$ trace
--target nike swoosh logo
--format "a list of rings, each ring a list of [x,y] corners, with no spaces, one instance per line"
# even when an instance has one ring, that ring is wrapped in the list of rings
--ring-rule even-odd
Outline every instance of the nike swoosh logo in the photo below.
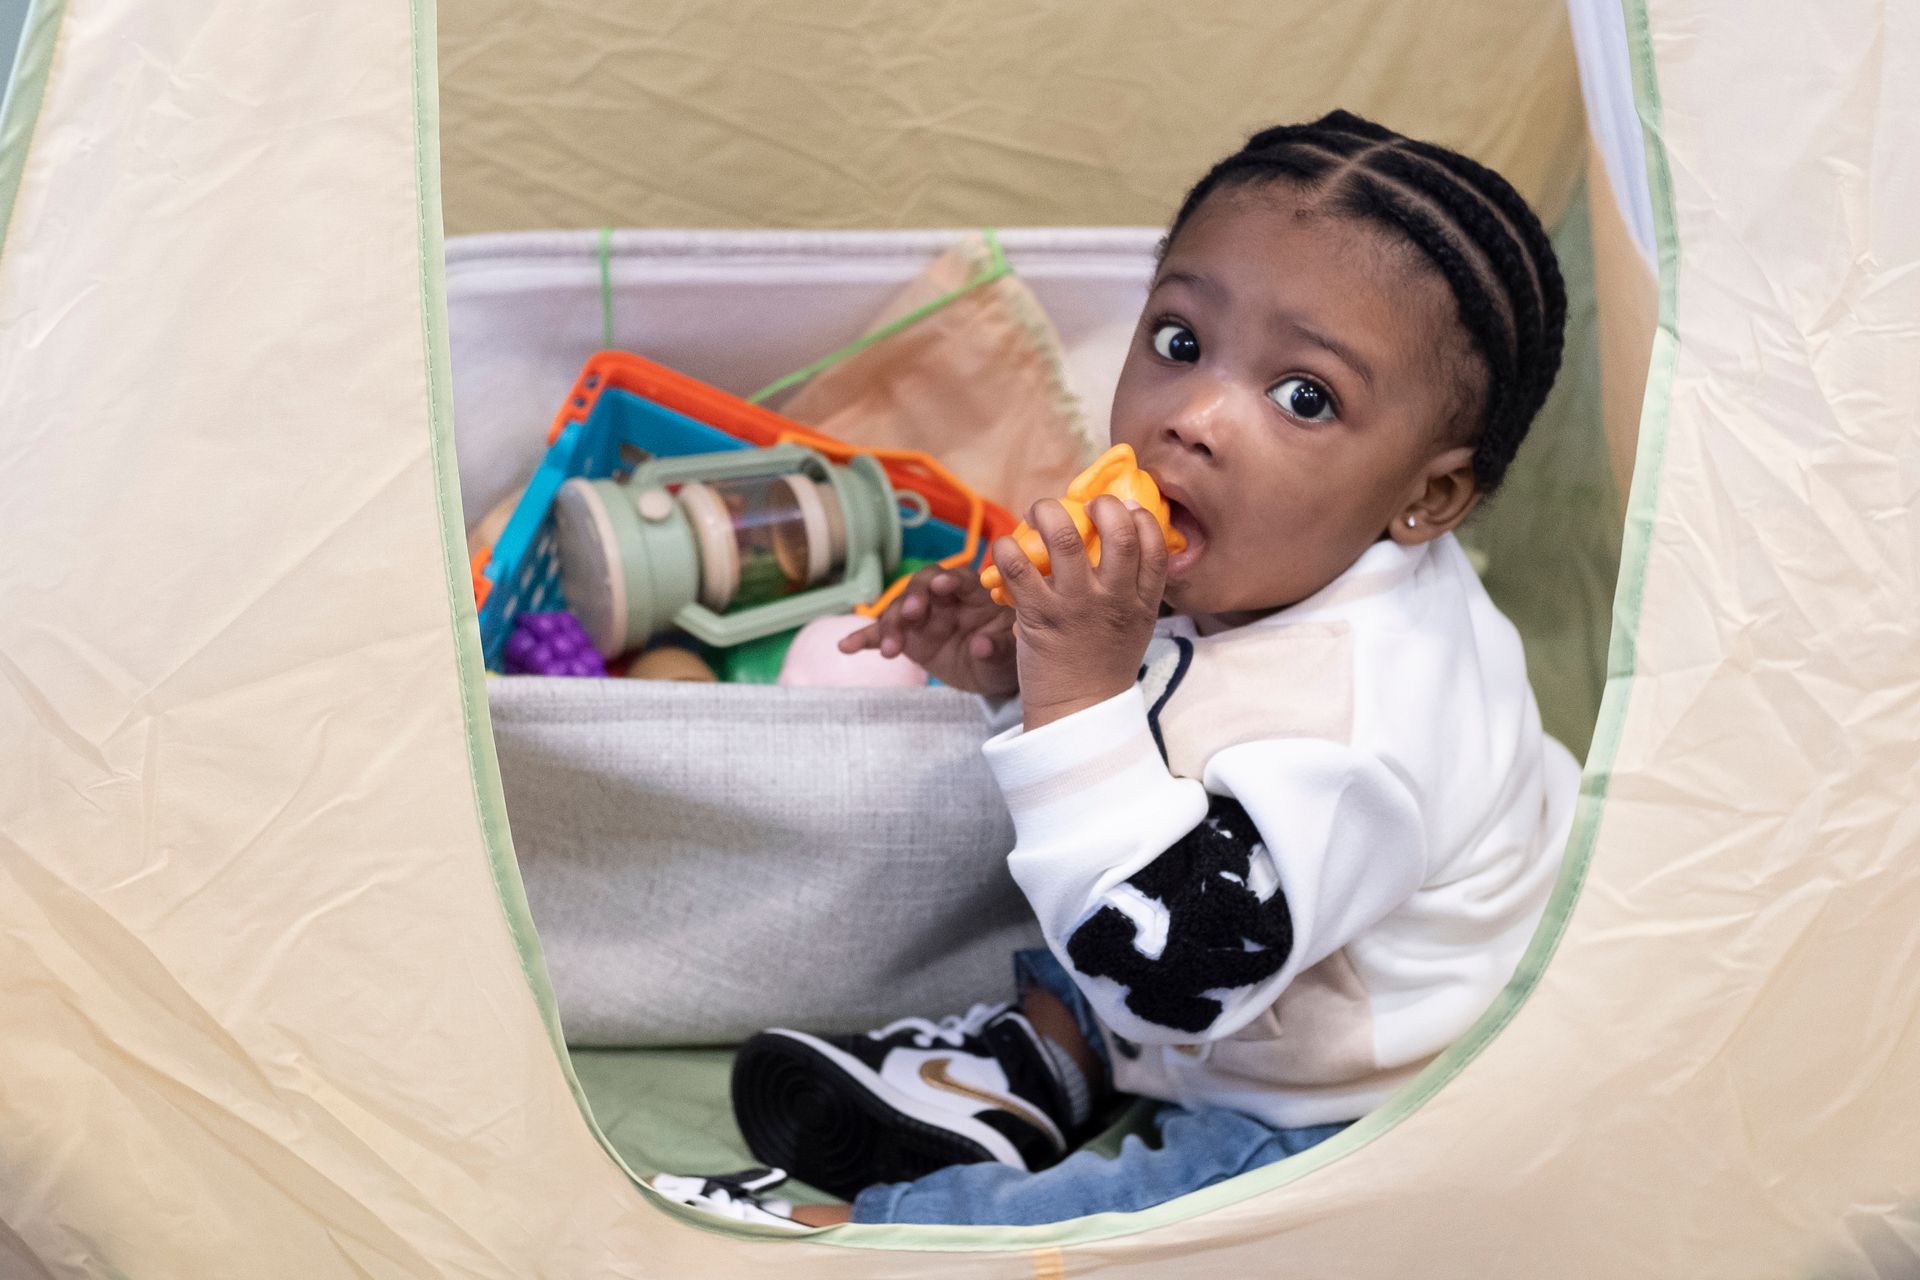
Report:
[[[1056,1126],[1033,1109],[1010,1097],[994,1093],[952,1078],[949,1068],[952,1058],[928,1059],[920,1065],[918,1073],[922,1081],[930,1087],[985,1103],[990,1106],[1012,1113],[1051,1138],[1059,1132]]]

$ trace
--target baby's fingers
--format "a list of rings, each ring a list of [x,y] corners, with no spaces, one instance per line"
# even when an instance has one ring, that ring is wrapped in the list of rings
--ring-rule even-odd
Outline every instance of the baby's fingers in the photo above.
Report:
[[[853,654],[880,646],[880,625],[876,622],[842,637],[838,642],[838,649],[845,654]]]
[[[1101,495],[1089,505],[1088,514],[1098,532],[1101,545],[1101,559],[1097,574],[1110,590],[1131,590],[1137,579],[1142,540],[1133,518],[1134,511],[1119,499],[1110,495]]]
[[[889,609],[897,609],[904,620],[911,622],[923,619],[928,613],[930,606],[929,596],[931,575],[924,569],[913,575],[899,597]]]
[[[999,570],[1007,593],[1016,612],[1039,606],[1047,594],[1043,575],[1028,557],[1017,541],[1010,536],[1002,536],[992,546],[993,564]]]
[[[1014,625],[1010,622],[1003,625],[982,628],[972,633],[968,640],[968,654],[977,662],[986,663],[990,661],[1011,661],[1013,657],[1014,637]]]
[[[1043,538],[1051,561],[1050,574],[1057,588],[1074,595],[1083,595],[1090,585],[1093,575],[1085,540],[1073,517],[1062,503],[1056,500],[1043,500],[1032,507],[1028,522]]]
[[[959,608],[973,610],[990,603],[990,594],[980,581],[979,574],[967,568],[939,570],[929,580],[929,590],[936,601]]]
[[[929,582],[936,574],[935,569],[921,569],[909,578],[899,597],[884,610],[877,621],[877,642],[869,647],[878,647],[883,657],[897,657],[906,650],[911,633],[925,626],[934,608],[929,596]]]
[[[1164,595],[1170,557],[1165,534],[1156,518],[1144,509],[1135,509],[1130,513],[1138,534],[1140,550],[1140,557],[1136,580],[1140,596],[1145,601],[1157,607]]]
[[[897,600],[880,617],[875,625],[879,633],[877,648],[883,657],[897,657],[904,651],[905,643],[904,631],[906,621],[903,617],[903,602]]]
[[[944,573],[930,584],[936,606],[953,611],[959,620],[957,625],[963,628],[979,626],[1006,611],[1005,607],[981,581],[981,573],[967,568]]]

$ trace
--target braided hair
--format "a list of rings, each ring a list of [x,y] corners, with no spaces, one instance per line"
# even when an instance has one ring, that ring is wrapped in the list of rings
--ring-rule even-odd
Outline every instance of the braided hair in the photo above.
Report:
[[[1497,488],[1556,376],[1561,361],[1566,304],[1563,280],[1547,235],[1530,207],[1504,178],[1461,154],[1406,137],[1343,110],[1312,122],[1268,128],[1254,135],[1240,151],[1215,165],[1188,193],[1162,244],[1162,254],[1202,203],[1215,191],[1272,182],[1286,182],[1313,196],[1317,205],[1345,216],[1367,220],[1413,246],[1445,280],[1484,372],[1484,393],[1467,396],[1479,402],[1472,464],[1477,488],[1486,496]]]

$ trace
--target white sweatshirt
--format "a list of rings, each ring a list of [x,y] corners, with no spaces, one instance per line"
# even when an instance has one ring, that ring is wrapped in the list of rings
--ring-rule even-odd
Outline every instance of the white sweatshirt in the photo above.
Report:
[[[1209,635],[1188,616],[1162,619],[1135,689],[1030,733],[1013,727],[984,748],[1017,827],[1009,868],[1104,1027],[1119,1090],[1188,1105],[1224,1105],[1284,1127],[1354,1120],[1463,1033],[1511,977],[1545,907],[1569,830],[1579,771],[1569,752],[1543,734],[1516,630],[1492,603],[1451,535],[1415,548],[1379,541],[1321,593],[1255,623]]]

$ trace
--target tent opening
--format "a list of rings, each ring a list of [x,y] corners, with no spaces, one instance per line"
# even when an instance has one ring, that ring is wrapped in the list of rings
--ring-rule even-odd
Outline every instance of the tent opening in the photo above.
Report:
[[[1513,175],[1548,225],[1570,301],[1562,370],[1499,496],[1460,535],[1494,600],[1521,630],[1546,731],[1584,757],[1600,705],[1633,437],[1654,311],[1648,247],[1635,241],[1635,199],[1615,192],[1639,161],[1622,52],[1605,8],[1575,6],[1581,60],[1613,96],[1583,103],[1566,9],[1528,6],[1523,40],[1486,45],[1485,100],[1437,108],[1401,91],[1384,69],[1366,93],[1342,86],[1343,100],[1250,94],[1260,104],[1163,150],[1099,129],[1100,95],[1080,81],[1079,120],[1039,162],[995,104],[969,99],[999,144],[956,151],[965,176],[930,174],[902,161],[912,129],[867,100],[900,86],[845,41],[821,36],[816,70],[783,69],[777,93],[730,75],[642,95],[595,83],[590,101],[501,92],[531,74],[515,58],[559,59],[603,38],[554,13],[504,28],[452,11],[441,14],[443,180],[455,422],[464,514],[470,527],[505,509],[541,459],[549,423],[588,355],[605,346],[633,351],[742,397],[858,338],[932,261],[988,226],[1059,337],[1061,368],[1088,430],[1104,444],[1106,407],[1163,224],[1184,185],[1252,128],[1343,104],[1479,154]],[[636,1172],[731,1169],[753,1163],[734,1125],[726,1089],[733,1044],[766,1025],[847,1032],[1005,996],[1007,952],[1039,937],[1000,863],[1009,833],[978,755],[979,715],[962,696],[939,690],[816,691],[490,676],[492,716],[515,849],[583,1097],[608,1142]],[[864,104],[874,136],[741,129],[737,121],[774,119],[802,78],[808,91]],[[729,62],[733,36],[716,28],[661,30],[676,75]],[[636,141],[582,164],[552,148],[552,139],[620,122]],[[1184,80],[1146,58],[1129,70],[1157,101],[1182,101]],[[634,37],[616,59],[661,71],[660,50]],[[1094,1145],[1114,1146],[1142,1117],[1122,1111]],[[848,931],[880,884],[897,899]],[[1359,48],[1377,44],[1359,25],[1340,36]],[[988,59],[989,40],[955,56]],[[930,805],[946,825],[915,822]]]

